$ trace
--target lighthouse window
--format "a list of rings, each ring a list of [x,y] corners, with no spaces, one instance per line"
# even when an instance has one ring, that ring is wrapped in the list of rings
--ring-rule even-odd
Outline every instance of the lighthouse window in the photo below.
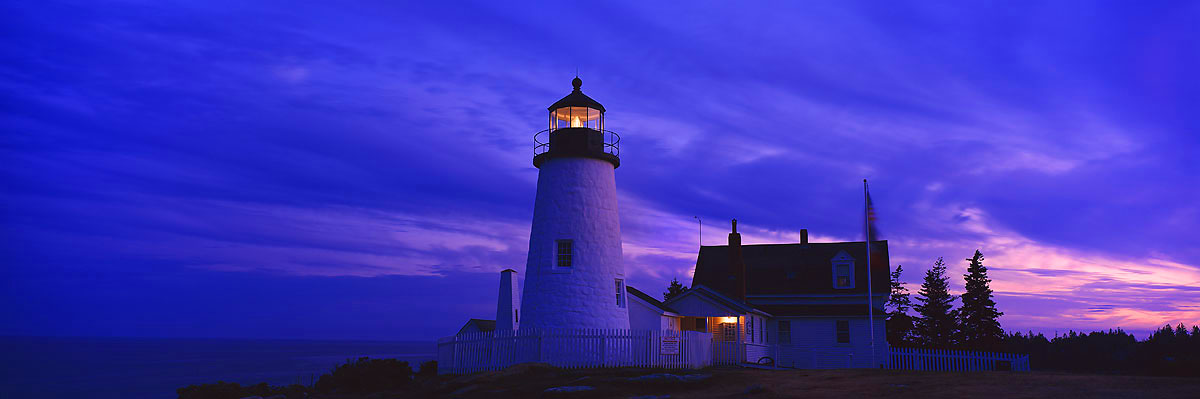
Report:
[[[597,109],[585,107],[562,107],[551,112],[551,130],[572,127],[579,127],[595,129],[599,130],[602,129],[602,113]]]
[[[625,291],[624,284],[622,279],[615,279],[616,298],[616,302],[618,307],[625,308],[625,297],[624,295]]]
[[[559,267],[572,267],[573,240],[557,240],[557,256],[556,265]]]

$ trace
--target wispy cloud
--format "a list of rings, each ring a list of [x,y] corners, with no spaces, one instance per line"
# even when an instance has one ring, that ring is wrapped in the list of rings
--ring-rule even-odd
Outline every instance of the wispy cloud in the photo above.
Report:
[[[439,3],[338,6],[311,4],[285,7],[216,3],[4,6],[7,43],[0,51],[0,159],[5,160],[1,253],[15,265],[2,271],[16,285],[65,273],[150,276],[178,271],[332,279],[389,279],[402,285],[428,278],[456,279],[524,265],[537,171],[531,164],[533,133],[544,128],[546,106],[566,93],[578,67],[586,92],[608,106],[607,127],[622,134],[622,165],[617,171],[626,267],[631,283],[652,294],[674,277],[689,281],[699,243],[696,215],[705,221],[704,244],[723,244],[729,218],[738,218],[746,242],[794,242],[801,227],[816,241],[860,239],[861,179],[868,178],[894,262],[905,264],[909,283],[937,256],[945,256],[959,275],[963,259],[978,247],[986,253],[1007,327],[1019,328],[1147,327],[1166,321],[1200,322],[1196,307],[1200,248],[1188,234],[1200,210],[1187,198],[1198,198],[1194,101],[1196,58],[1188,49],[1191,6],[1012,5],[1004,10],[919,5],[809,4],[677,10],[651,5],[605,4],[567,20],[554,8]],[[428,306],[420,312],[456,320],[489,305],[471,302],[449,315]],[[560,33],[588,25],[596,41]],[[192,304],[212,299],[190,290]]]

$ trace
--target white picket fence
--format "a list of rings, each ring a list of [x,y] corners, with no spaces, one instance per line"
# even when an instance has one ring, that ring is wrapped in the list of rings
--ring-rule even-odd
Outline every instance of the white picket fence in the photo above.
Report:
[[[786,345],[760,344],[714,341],[712,334],[693,331],[663,331],[596,329],[537,329],[528,328],[515,331],[500,331],[466,334],[443,338],[438,341],[438,370],[440,374],[461,374],[502,369],[519,363],[544,363],[563,368],[646,367],[675,369],[738,365],[744,363],[770,364],[777,367],[809,369],[844,368],[876,368],[881,364],[870,362],[870,356],[840,348],[814,348]],[[1029,371],[1029,356],[1022,354],[889,347],[877,357],[884,368],[903,370],[944,371],[989,371],[996,370]]]
[[[902,370],[947,371],[993,371],[997,370],[1014,371],[1030,371],[1028,355],[996,352],[980,352],[960,350],[905,348],[891,347],[889,355],[884,364],[886,368]]]
[[[728,341],[716,341],[711,342],[712,352],[711,357],[712,365],[723,366],[727,366],[736,365],[743,362],[745,357],[744,353],[744,344]]]
[[[501,369],[515,364],[537,362],[565,368],[627,367],[683,368],[700,368],[712,365],[714,352],[711,334],[692,331],[661,331],[606,329],[540,329],[525,328],[514,331],[500,331],[466,334],[443,338],[438,341],[438,374],[461,374]]]

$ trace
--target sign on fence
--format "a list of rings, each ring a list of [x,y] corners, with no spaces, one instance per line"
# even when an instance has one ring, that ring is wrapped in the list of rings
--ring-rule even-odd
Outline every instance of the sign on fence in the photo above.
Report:
[[[679,339],[677,336],[665,335],[661,338],[660,350],[660,354],[667,355],[675,355],[679,354]]]

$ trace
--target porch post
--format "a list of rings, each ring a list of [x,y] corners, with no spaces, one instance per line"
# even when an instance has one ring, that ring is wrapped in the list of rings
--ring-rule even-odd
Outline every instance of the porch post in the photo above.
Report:
[[[733,342],[733,360],[734,364],[746,362],[744,353],[746,344],[742,342],[746,339],[742,335],[742,328],[746,327],[742,325],[742,314],[737,316],[737,322],[734,322],[734,326],[737,326],[736,338]]]

